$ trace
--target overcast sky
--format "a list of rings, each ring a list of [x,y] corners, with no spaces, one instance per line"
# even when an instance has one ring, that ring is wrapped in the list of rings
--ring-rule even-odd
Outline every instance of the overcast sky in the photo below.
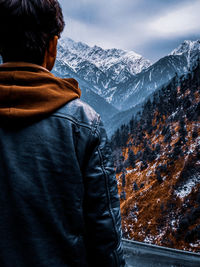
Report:
[[[60,0],[65,18],[66,25],[63,36],[67,36],[76,41],[81,41],[91,46],[96,45],[106,48],[118,48],[135,51],[154,62],[163,56],[168,54],[184,40],[193,40],[200,39],[200,0]]]

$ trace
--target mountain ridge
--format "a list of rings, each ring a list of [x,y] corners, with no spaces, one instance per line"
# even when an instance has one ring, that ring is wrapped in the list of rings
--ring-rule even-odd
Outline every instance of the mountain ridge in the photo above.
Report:
[[[119,49],[107,49],[105,50],[97,46],[91,47],[87,45],[80,42],[75,42],[68,38],[60,41],[58,48],[58,60],[62,59],[62,61],[69,65],[73,70],[81,79],[86,81],[90,83],[95,92],[104,98],[107,102],[112,104],[112,98],[118,85],[120,86],[136,74],[149,67],[151,63],[140,55],[139,55],[132,51],[127,51]]]
[[[200,50],[199,41],[185,41],[168,55],[162,58],[153,64],[152,64],[141,56],[132,51],[128,51],[119,49],[109,49],[105,50],[100,47],[96,46],[91,47],[83,43],[79,42],[78,43],[68,38],[65,40],[61,40],[58,52],[58,59],[69,65],[74,73],[91,85],[92,90],[118,109],[123,111],[133,107],[143,102],[148,96],[175,76],[176,74],[181,75],[186,73],[196,60]]]

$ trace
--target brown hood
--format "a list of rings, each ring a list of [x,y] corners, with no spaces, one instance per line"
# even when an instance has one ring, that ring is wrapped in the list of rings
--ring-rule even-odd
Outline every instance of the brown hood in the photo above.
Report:
[[[72,79],[62,79],[56,77],[46,69],[38,65],[23,62],[17,63],[11,62],[13,63],[5,63],[0,65],[0,120],[6,120],[8,119],[24,121],[32,119],[39,119],[52,113],[70,101],[81,96],[81,91],[76,80]]]

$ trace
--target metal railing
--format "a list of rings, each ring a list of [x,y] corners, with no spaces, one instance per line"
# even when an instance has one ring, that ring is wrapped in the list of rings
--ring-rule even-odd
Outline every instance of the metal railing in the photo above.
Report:
[[[125,254],[126,262],[128,267],[185,267],[200,267],[200,254],[191,252],[168,248],[150,244],[134,241],[123,239],[124,250]]]

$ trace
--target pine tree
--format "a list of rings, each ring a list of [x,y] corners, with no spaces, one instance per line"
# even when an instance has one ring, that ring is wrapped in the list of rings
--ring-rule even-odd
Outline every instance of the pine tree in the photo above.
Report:
[[[126,177],[124,172],[123,172],[121,177],[122,181],[122,187],[125,187],[126,185]]]
[[[136,158],[132,149],[130,149],[128,155],[128,160],[129,166],[132,166],[130,167],[135,168],[135,162]]]
[[[134,191],[138,191],[139,187],[138,189],[138,186],[136,182],[133,182],[133,189]]]
[[[179,131],[180,137],[182,142],[185,143],[186,141],[185,137],[187,136],[187,132],[185,124],[185,120],[182,118],[179,123],[180,125]]]
[[[120,195],[120,199],[122,200],[126,200],[126,192],[123,190]]]

